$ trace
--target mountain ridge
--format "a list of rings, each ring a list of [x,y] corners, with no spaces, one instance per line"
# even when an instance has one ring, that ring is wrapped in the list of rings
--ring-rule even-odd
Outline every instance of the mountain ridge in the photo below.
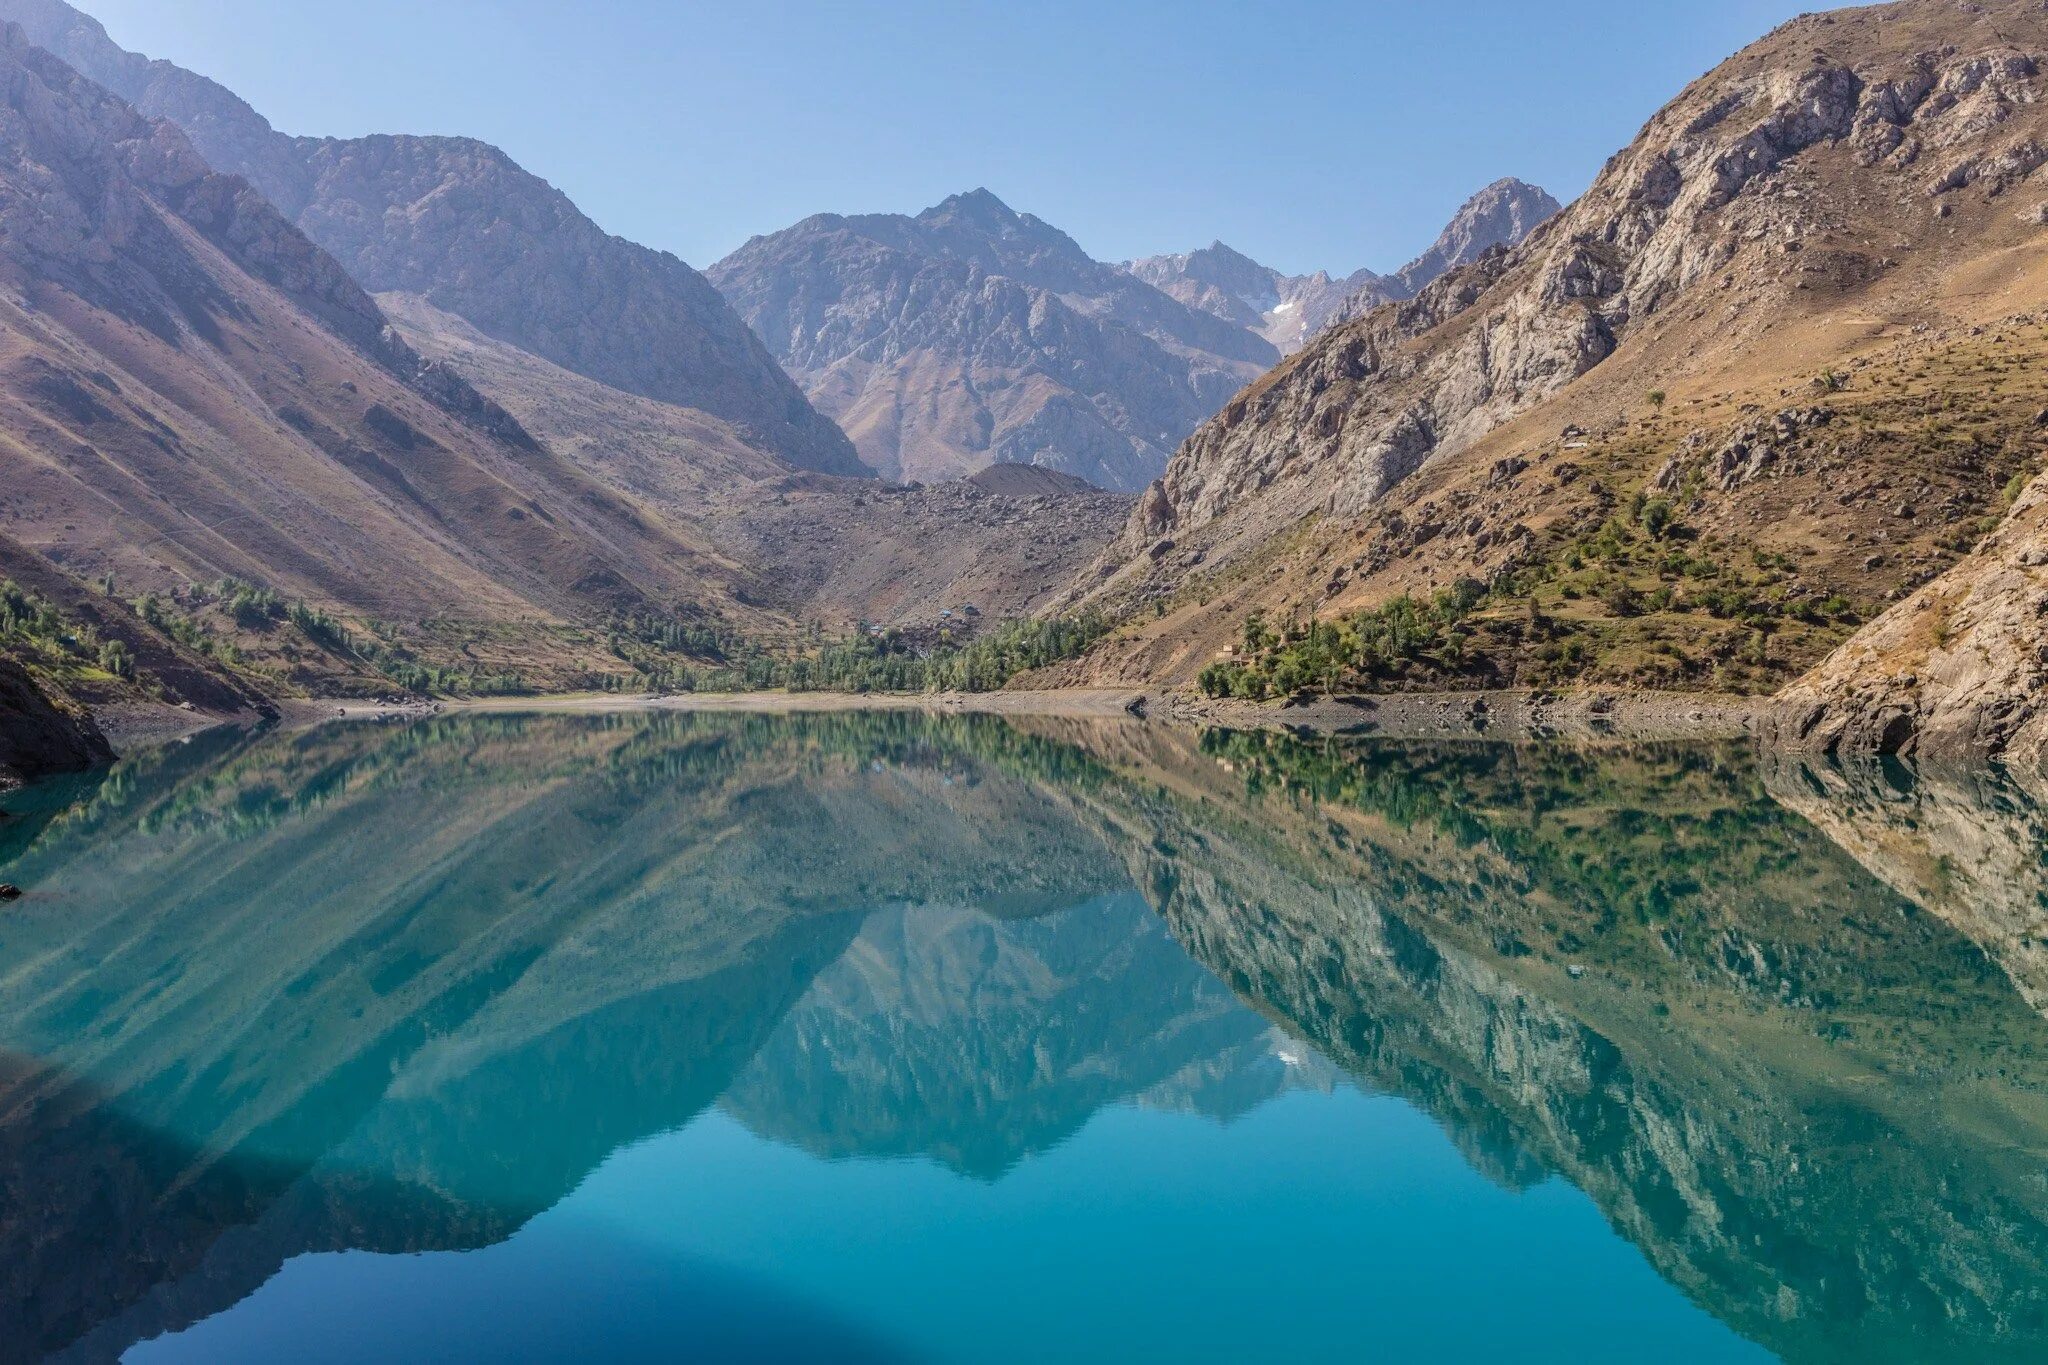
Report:
[[[706,272],[817,404],[842,422],[867,460],[907,481],[960,477],[993,463],[1043,464],[1114,490],[1132,491],[1154,475],[1171,444],[1278,357],[1268,343],[1089,257],[1068,235],[980,189],[952,196],[918,214],[814,215],[778,233],[756,237]]]
[[[203,76],[120,49],[99,23],[59,0],[0,0],[0,18],[21,22],[28,36],[145,113],[178,123],[210,164],[245,178],[334,256],[371,292],[415,292],[491,334],[612,386],[710,413],[797,467],[859,477],[867,472],[838,430],[812,409],[704,277],[677,258],[605,233],[555,188],[491,145],[471,138],[382,135],[348,140],[280,134],[241,97]]]
[[[739,575],[681,526],[647,520],[613,489],[569,465],[446,365],[420,357],[349,274],[241,179],[208,167],[174,124],[145,118],[7,25],[0,44],[0,391],[8,397],[0,457],[0,536],[31,558],[15,577],[50,575],[47,597],[62,600],[90,581],[109,604],[119,590],[145,626],[179,631],[229,673],[248,665],[272,692],[303,684],[365,686],[366,656],[327,613],[408,623],[438,620],[464,634],[523,622],[540,631],[633,611],[696,612],[735,624],[766,619],[746,604]],[[598,662],[587,643],[558,651],[548,665]],[[395,665],[415,657],[395,634],[377,645]],[[482,660],[475,639],[446,649]],[[195,617],[216,612],[221,635]]]
[[[1334,279],[1327,270],[1294,277],[1262,264],[1218,240],[1194,252],[1140,258],[1120,267],[1184,302],[1263,335],[1285,356],[1297,351],[1330,324],[1363,314],[1381,303],[1408,299],[1446,272],[1473,261],[1496,245],[1515,245],[1562,208],[1545,190],[1512,177],[1490,183],[1463,203],[1426,251],[1388,276],[1363,268]]]

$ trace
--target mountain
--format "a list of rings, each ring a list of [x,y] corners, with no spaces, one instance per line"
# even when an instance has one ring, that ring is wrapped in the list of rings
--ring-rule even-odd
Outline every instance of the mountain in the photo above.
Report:
[[[1322,270],[1306,276],[1289,276],[1263,265],[1219,241],[1193,252],[1149,257],[1124,264],[1125,270],[1182,302],[1261,335],[1282,355],[1291,354],[1324,326],[1359,292],[1388,282],[1367,269],[1336,280]]]
[[[737,627],[763,618],[744,603],[744,577],[685,530],[644,516],[630,500],[564,461],[447,367],[419,356],[346,272],[240,179],[209,168],[174,125],[147,119],[8,27],[0,41],[0,338],[0,550],[23,553],[5,575],[32,587],[43,605],[9,618],[81,620],[67,593],[109,604],[116,587],[138,606],[104,613],[115,639],[134,618],[208,652],[212,667],[250,668],[266,689],[362,675],[370,651],[350,648],[323,610],[438,632],[442,657],[467,656],[480,669],[511,667],[522,652],[503,628],[551,640],[539,671],[564,683],[610,656],[561,632],[625,612],[692,613]],[[426,644],[393,626],[377,653],[397,665]],[[193,619],[202,609],[235,635],[233,644]],[[296,599],[318,610],[288,621],[285,606]],[[131,657],[147,642],[129,633]]]
[[[1516,245],[1561,208],[1547,192],[1519,180],[1503,178],[1467,200],[1428,251],[1390,277],[1363,269],[1336,280],[1323,271],[1292,277],[1257,262],[1220,242],[1191,253],[1150,257],[1124,264],[1126,270],[1183,302],[1261,334],[1284,355],[1295,353],[1330,322],[1358,315],[1381,303],[1408,298],[1446,272],[1469,263],[1496,245]]]
[[[1547,191],[1514,178],[1502,178],[1483,188],[1461,206],[1430,248],[1395,274],[1399,292],[1389,289],[1389,297],[1412,297],[1445,273],[1471,263],[1496,246],[1515,246],[1563,208]]]
[[[791,470],[700,413],[613,389],[492,338],[413,295],[386,294],[378,298],[408,340],[501,402],[548,447],[658,520],[691,529],[731,568],[748,600],[790,616],[827,623],[837,631],[861,622],[892,626],[937,626],[945,613],[972,606],[987,620],[1026,615],[1042,607],[1118,533],[1132,500],[1049,470],[1016,465],[994,465],[969,479],[921,487],[902,487]]]
[[[1151,607],[1095,664],[1091,677],[1196,678],[1253,691],[1287,686],[1281,664],[1378,686],[1639,685],[1773,692],[1816,665],[1875,615],[1889,615],[1858,650],[1882,653],[1922,690],[1899,723],[1806,726],[1898,748],[1950,710],[1956,731],[2002,741],[2038,712],[2038,484],[2048,272],[2040,267],[2048,138],[2048,16],[2037,5],[1905,2],[1796,19],[1693,83],[1610,161],[1584,197],[1514,248],[1490,252],[1402,301],[1330,330],[1235,399],[1180,449],[1111,552],[1075,586],[1071,597]],[[1250,615],[1350,623],[1327,640],[1245,632]],[[1433,634],[1375,626],[1402,596],[1429,607]],[[1841,714],[1852,682],[1821,674],[1815,701]],[[1971,663],[1973,637],[1998,658]]]
[[[996,463],[1040,464],[1119,491],[1143,487],[1187,433],[1278,358],[1271,344],[1090,257],[1070,238],[1034,216],[1017,213],[984,189],[957,195],[917,215],[817,216],[750,242],[706,272],[818,406],[841,423],[867,461],[894,479],[931,480],[961,477]]]
[[[747,442],[800,468],[850,475],[866,474],[843,435],[811,407],[704,277],[676,258],[606,234],[558,191],[491,145],[465,138],[397,136],[338,139],[282,135],[235,94],[193,72],[124,51],[96,21],[58,0],[0,0],[0,18],[21,24],[29,37],[144,113],[176,122],[210,165],[245,178],[371,291],[407,291],[464,318],[486,333],[617,388],[706,413],[732,426]]]
[[[11,28],[0,100],[0,395],[0,578],[11,582],[0,616],[0,644],[52,709],[20,716],[40,736],[69,708],[181,703],[211,714],[265,715],[282,695],[607,686],[774,645],[816,625],[844,633],[856,622],[961,630],[1037,608],[1112,537],[1130,501],[1056,476],[934,490],[881,488],[833,429],[854,478],[794,466],[749,422],[600,381],[506,340],[435,299],[481,312],[488,299],[390,268],[428,292],[370,293],[246,180],[209,167],[174,121],[152,121]],[[159,63],[128,82],[168,108],[240,109],[219,88]],[[348,166],[390,146],[323,144],[307,153],[324,178],[299,213],[311,222]],[[796,391],[715,292],[687,271],[786,391]],[[457,216],[463,229],[503,235],[474,204]],[[373,256],[399,239],[357,232],[350,250]],[[236,145],[221,128],[254,124],[193,117],[222,146]],[[357,189],[384,173],[377,164],[346,171]],[[28,5],[52,28],[70,11]],[[460,146],[489,164],[509,165],[475,143]],[[660,288],[626,291],[657,310]]]

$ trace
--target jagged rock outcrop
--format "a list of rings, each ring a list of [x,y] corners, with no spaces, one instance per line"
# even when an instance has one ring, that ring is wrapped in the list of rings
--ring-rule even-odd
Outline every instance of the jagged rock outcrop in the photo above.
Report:
[[[286,136],[235,95],[202,76],[120,49],[97,22],[58,0],[0,0],[0,18],[21,23],[30,37],[147,114],[176,123],[213,167],[245,177],[369,290],[417,293],[493,335],[617,388],[709,413],[742,430],[764,449],[803,469],[866,475],[842,433],[816,412],[703,277],[674,256],[607,235],[552,186],[518,166],[498,148],[466,138],[391,136],[344,139]]]
[[[1464,203],[1429,248],[1391,278],[1409,298],[1446,273],[1469,264],[1496,247],[1517,245],[1564,207],[1542,188],[1509,176],[1487,185]]]
[[[0,790],[55,773],[78,771],[111,761],[113,754],[108,742],[91,719],[51,700],[19,663],[0,654]]]
[[[1828,752],[1908,754],[1939,761],[1970,761],[1998,754],[2037,771],[2048,770],[2048,475],[2024,488],[2001,526],[1969,556],[1880,617],[1782,695],[1768,725],[1771,741],[1788,747]]]
[[[1136,489],[1158,474],[1175,443],[1278,357],[1268,342],[1087,256],[1072,239],[1032,215],[1015,212],[984,189],[952,197],[917,215],[820,215],[743,246],[707,272],[819,406],[840,421],[870,464],[902,480],[953,479],[999,462],[1045,465],[1115,490]]]

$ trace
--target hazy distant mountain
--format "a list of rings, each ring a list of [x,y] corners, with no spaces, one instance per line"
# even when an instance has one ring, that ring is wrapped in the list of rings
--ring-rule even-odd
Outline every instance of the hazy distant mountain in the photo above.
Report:
[[[1150,257],[1125,264],[1126,270],[1181,301],[1260,334],[1283,355],[1296,351],[1358,291],[1382,283],[1384,278],[1366,269],[1336,280],[1322,270],[1306,276],[1291,276],[1259,263],[1219,241],[1194,252]]]
[[[1410,298],[1439,276],[1474,259],[1495,245],[1517,243],[1561,207],[1546,191],[1514,179],[1502,179],[1480,191],[1462,206],[1429,250],[1394,274],[1385,277],[1365,268],[1338,279],[1323,271],[1293,277],[1261,264],[1221,242],[1193,252],[1149,257],[1125,264],[1125,270],[1187,304],[1258,333],[1284,354],[1292,354],[1332,321],[1361,313],[1380,303]]]
[[[372,292],[397,290],[421,296],[492,335],[617,388],[706,412],[731,424],[762,448],[804,469],[864,474],[843,434],[816,413],[704,278],[677,258],[606,234],[554,188],[487,144],[463,138],[393,136],[347,139],[292,137],[276,131],[244,101],[209,79],[120,49],[98,22],[58,0],[0,0],[0,18],[22,24],[28,36],[144,113],[176,122],[213,167],[244,176]]]
[[[1158,475],[1174,445],[1279,357],[1274,347],[1242,327],[1174,299],[1116,267],[1093,260],[1070,238],[1034,216],[1015,212],[985,189],[955,196],[918,215],[815,216],[771,236],[755,238],[707,272],[820,408],[839,420],[870,465],[904,479],[958,478],[999,462],[1045,465],[1113,489],[1134,490]]]

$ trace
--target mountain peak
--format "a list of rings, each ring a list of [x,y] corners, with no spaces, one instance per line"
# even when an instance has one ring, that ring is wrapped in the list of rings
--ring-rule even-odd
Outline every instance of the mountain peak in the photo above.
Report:
[[[891,477],[924,481],[968,476],[993,463],[1049,466],[1108,488],[1135,491],[1157,476],[1174,444],[1279,358],[1262,337],[1089,256],[1072,238],[1033,214],[1016,212],[986,188],[975,188],[911,216],[866,214],[824,233],[817,217],[748,244],[711,268],[710,278],[873,463]]]
[[[977,187],[968,191],[952,195],[917,215],[918,221],[928,223],[952,221],[967,222],[980,226],[1014,226],[1022,223],[1025,219],[986,187]]]
[[[1219,240],[1215,240],[1209,245],[1189,254],[1189,263],[1210,262],[1218,266],[1238,270],[1248,270],[1271,273],[1270,269],[1252,258]]]
[[[1476,259],[1495,246],[1517,244],[1563,208],[1557,200],[1545,190],[1514,177],[1501,177],[1467,198],[1431,246],[1395,275],[1403,291],[1414,294],[1438,277]]]

